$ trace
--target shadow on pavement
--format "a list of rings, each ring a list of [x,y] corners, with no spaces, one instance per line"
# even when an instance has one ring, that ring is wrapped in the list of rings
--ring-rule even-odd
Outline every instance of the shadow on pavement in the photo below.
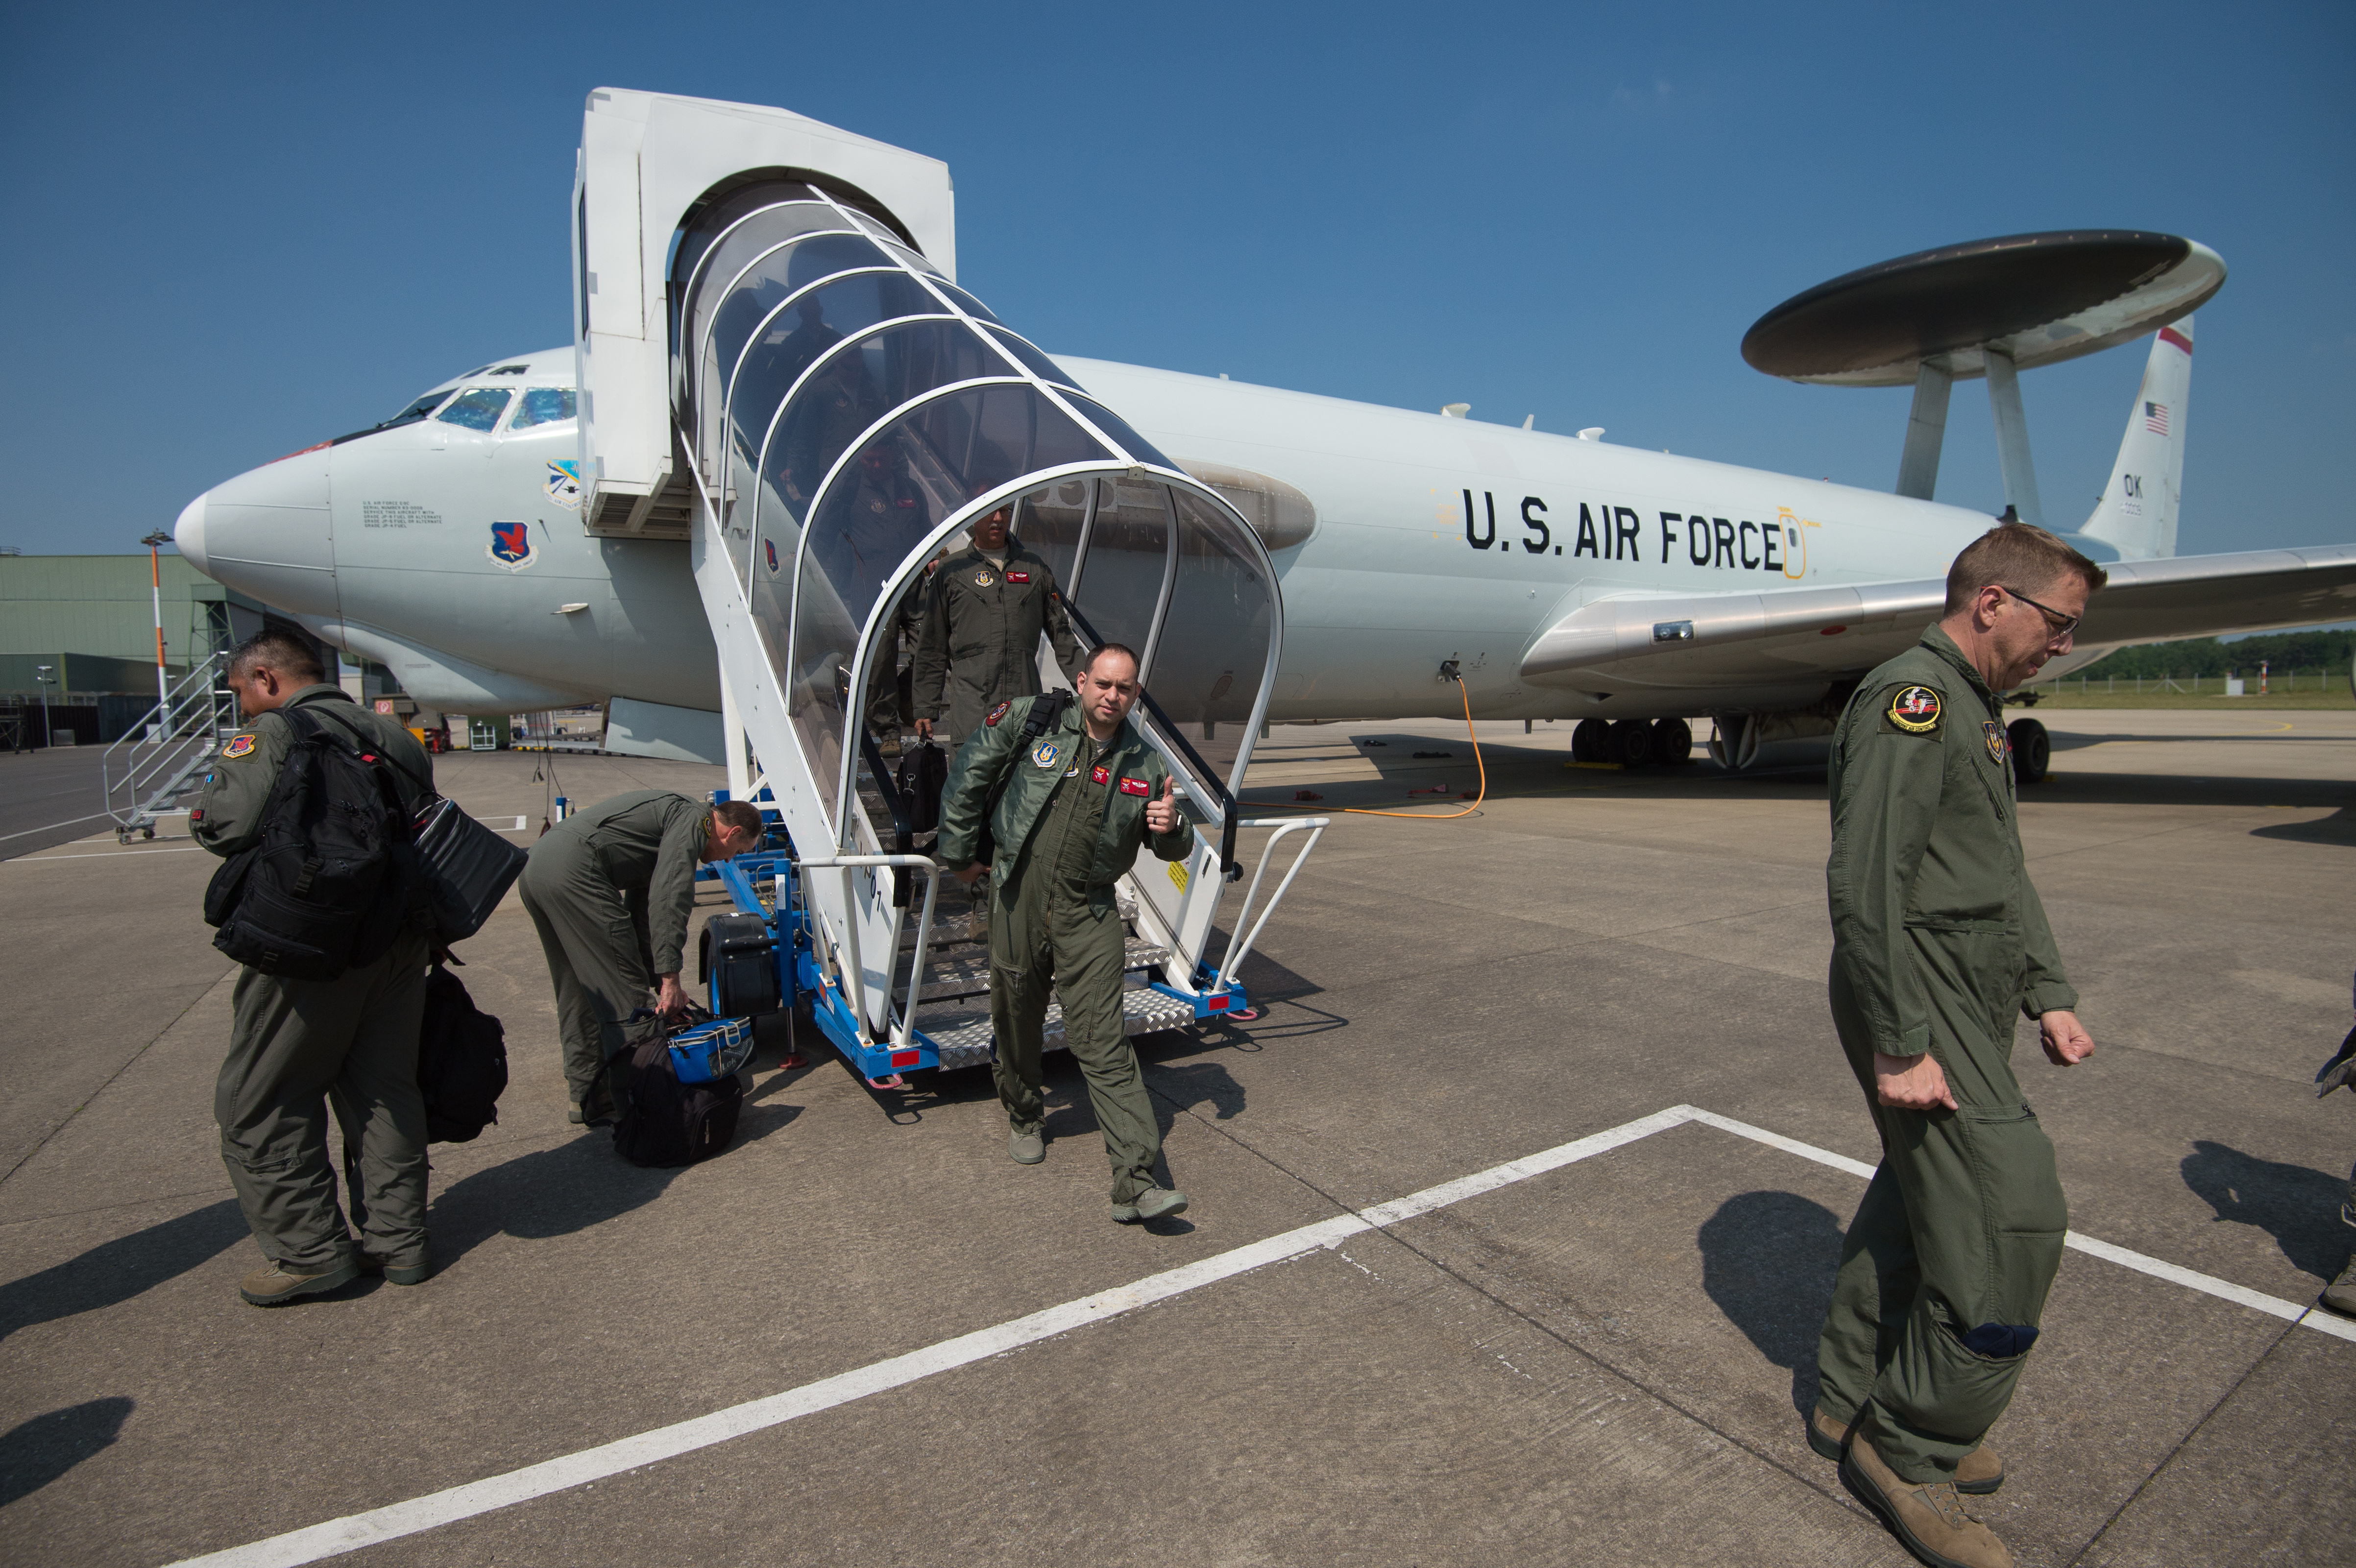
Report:
[[[115,1442],[135,1402],[116,1395],[37,1415],[0,1436],[0,1507],[5,1507],[44,1487]]]
[[[2253,829],[2252,836],[2289,841],[2356,847],[2356,806],[2343,806],[2331,816],[2307,822],[2274,825]]]
[[[2340,1221],[2340,1210],[2348,1194],[2348,1179],[2299,1166],[2263,1159],[2218,1143],[2201,1140],[2179,1165],[2185,1184],[2212,1207],[2215,1220],[2255,1226],[2272,1234],[2286,1258],[2300,1271],[2328,1282],[2343,1268],[2350,1255],[2350,1232]]]
[[[1768,1360],[1791,1371],[1794,1409],[1804,1413],[1814,1408],[1817,1387],[1816,1348],[1840,1256],[1844,1234],[1837,1215],[1813,1200],[1785,1191],[1752,1191],[1728,1200],[1698,1230],[1696,1242],[1703,1255],[1705,1292]]]
[[[614,1150],[608,1127],[587,1130],[553,1147],[529,1153],[462,1179],[432,1198],[428,1223],[437,1266],[445,1266],[489,1238],[502,1233],[524,1240],[542,1240],[578,1232],[627,1213],[658,1197],[681,1170],[633,1167]],[[717,1159],[724,1161],[746,1146],[787,1125],[800,1114],[800,1106],[747,1103],[742,1107],[735,1139]]]
[[[229,1199],[102,1244],[64,1263],[0,1286],[0,1339],[24,1328],[123,1302],[203,1264],[249,1235],[235,1200]]]

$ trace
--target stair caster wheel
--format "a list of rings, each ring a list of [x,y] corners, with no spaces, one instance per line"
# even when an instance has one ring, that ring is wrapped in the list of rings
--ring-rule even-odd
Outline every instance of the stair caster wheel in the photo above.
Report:
[[[155,832],[152,827],[142,829],[142,837],[144,840],[153,841],[155,836]]]
[[[126,847],[130,841],[130,837],[128,831],[118,829],[117,834],[118,846]]]

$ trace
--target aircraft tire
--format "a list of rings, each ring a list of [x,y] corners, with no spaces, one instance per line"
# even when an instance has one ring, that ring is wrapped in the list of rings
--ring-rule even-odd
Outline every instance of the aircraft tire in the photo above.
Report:
[[[1642,766],[1652,759],[1653,727],[1644,720],[1622,720],[1610,726],[1610,754],[1607,760],[1630,767]]]
[[[1672,766],[1690,761],[1693,746],[1691,727],[1682,719],[1665,718],[1655,721],[1651,728],[1651,758],[1656,763]]]
[[[2021,784],[2036,784],[2047,778],[2051,756],[2051,737],[2042,723],[2033,719],[2024,718],[2014,720],[2008,728],[2008,740],[2012,750],[2016,780]]]
[[[1611,760],[1607,755],[1610,723],[1599,719],[1589,719],[1580,722],[1573,731],[1571,750],[1574,762],[1601,763]]]

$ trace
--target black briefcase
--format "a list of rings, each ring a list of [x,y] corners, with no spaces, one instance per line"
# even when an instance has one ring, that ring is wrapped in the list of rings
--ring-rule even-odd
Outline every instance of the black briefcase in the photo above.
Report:
[[[480,928],[520,874],[526,860],[526,850],[479,823],[447,799],[436,798],[422,810],[415,822],[414,843],[425,874],[425,902],[438,939],[445,944],[469,937]]]

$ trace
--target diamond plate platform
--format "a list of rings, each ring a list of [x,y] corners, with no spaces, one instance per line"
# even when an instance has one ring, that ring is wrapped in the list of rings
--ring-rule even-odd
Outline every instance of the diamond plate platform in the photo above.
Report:
[[[936,1044],[940,1066],[945,1070],[981,1064],[992,1060],[992,1029],[988,1008],[937,1011],[930,1019],[920,1008],[916,1021],[918,1029]],[[1136,1035],[1178,1027],[1194,1021],[1192,1003],[1141,987],[1123,991],[1125,1033]],[[1050,1001],[1044,1028],[1044,1048],[1048,1051],[1066,1050],[1060,1000]]]

